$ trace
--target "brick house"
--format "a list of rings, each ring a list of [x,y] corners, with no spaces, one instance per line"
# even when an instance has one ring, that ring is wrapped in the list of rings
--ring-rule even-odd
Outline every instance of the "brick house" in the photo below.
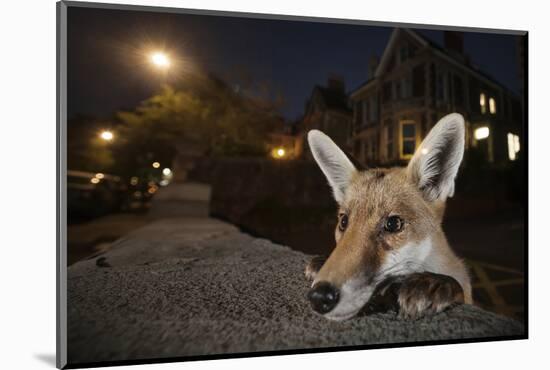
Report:
[[[317,129],[322,131],[331,137],[340,147],[345,148],[349,145],[352,123],[352,112],[345,89],[345,84],[342,78],[335,76],[330,76],[326,87],[317,85],[313,89],[309,99],[306,103],[304,116],[299,123],[299,140],[304,146],[300,149],[306,157],[310,157],[310,153],[307,147],[307,140],[305,136],[310,129]]]
[[[348,146],[359,161],[373,165],[383,165],[404,164],[412,155],[432,126],[445,114],[456,111],[464,115],[466,122],[466,149],[476,148],[487,161],[500,164],[515,160],[521,156],[520,138],[522,134],[523,120],[521,100],[506,88],[485,74],[471,66],[463,51],[463,34],[458,32],[445,32],[445,47],[441,48],[410,29],[395,28],[378,64],[371,66],[373,77],[351,92],[350,97],[353,112],[351,133],[348,137]],[[342,132],[347,128],[341,127]]]

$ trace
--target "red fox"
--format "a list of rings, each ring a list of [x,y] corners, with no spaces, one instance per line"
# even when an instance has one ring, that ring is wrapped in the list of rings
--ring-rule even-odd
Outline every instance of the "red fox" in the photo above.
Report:
[[[311,130],[308,134],[308,142],[314,158],[330,184],[335,199],[339,206],[337,226],[335,232],[336,246],[326,261],[315,257],[306,267],[306,276],[313,281],[308,297],[314,310],[331,320],[345,320],[357,315],[385,280],[396,276],[400,283],[395,297],[400,317],[415,318],[431,313],[439,312],[457,303],[472,304],[471,283],[464,262],[456,256],[449,246],[441,226],[446,199],[454,194],[454,181],[463,157],[465,137],[464,120],[460,114],[454,113],[442,118],[431,130],[414,154],[407,167],[403,168],[358,170],[339,147],[325,134],[317,130]]]

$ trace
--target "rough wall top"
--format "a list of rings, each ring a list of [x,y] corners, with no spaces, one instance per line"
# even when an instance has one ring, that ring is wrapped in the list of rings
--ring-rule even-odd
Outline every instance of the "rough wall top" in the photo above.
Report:
[[[309,256],[240,232],[232,225],[208,218],[174,218],[158,221],[128,235],[102,256],[73,264],[68,271],[68,334],[69,364],[90,362],[262,351],[297,349],[449,339],[476,338],[523,334],[523,326],[512,320],[489,313],[473,306],[460,306],[438,315],[411,322],[399,320],[393,312],[356,318],[343,322],[331,322],[313,313],[304,297],[309,286],[303,275],[303,268]]]

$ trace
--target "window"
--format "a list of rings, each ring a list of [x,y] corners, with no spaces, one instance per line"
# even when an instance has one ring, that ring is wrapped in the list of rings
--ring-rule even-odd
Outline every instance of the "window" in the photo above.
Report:
[[[410,78],[406,77],[408,78],[404,78],[401,82],[401,88],[400,97],[403,98],[409,98],[410,96]]]
[[[403,62],[408,58],[409,54],[409,50],[407,45],[405,45],[400,48],[399,57],[400,55],[400,62]]]
[[[354,143],[354,154],[355,158],[360,158],[361,146],[361,142],[360,140],[356,140]]]
[[[376,121],[378,113],[377,112],[377,98],[376,96],[372,96],[370,99],[370,102],[369,107],[370,105],[369,114],[369,120],[372,122]]]
[[[411,157],[414,153],[416,148],[416,123],[409,121],[401,122],[401,138],[402,142],[401,149],[401,158],[407,158]]]
[[[367,124],[368,111],[369,107],[368,105],[368,101],[364,100],[362,101],[363,107],[361,121],[361,126],[363,126]]]
[[[385,103],[392,99],[392,85],[391,81],[387,81],[389,82],[384,83],[382,90],[382,101]]]
[[[511,133],[508,133],[507,137],[508,139],[508,155],[510,160],[513,161],[517,159],[517,154],[520,150],[520,143],[519,136]]]
[[[389,58],[389,62],[388,63],[386,72],[388,72],[392,71],[395,65],[395,55],[391,55]]]
[[[420,65],[415,67],[412,72],[412,92],[415,97],[425,96],[425,73],[424,64]]]
[[[484,93],[481,93],[480,96],[480,109],[482,114],[485,114],[487,109],[486,108],[486,97]]]
[[[393,128],[391,124],[391,120],[387,120],[386,123],[385,129],[386,147],[386,158],[390,161],[393,157]]]
[[[360,127],[362,123],[361,120],[362,120],[363,112],[363,103],[362,101],[358,101],[356,104],[356,111],[357,109],[356,116],[356,127]]]
[[[485,126],[481,126],[483,127],[476,128],[474,131],[474,136],[477,141],[482,140],[488,138],[490,134],[490,130],[489,127]]]
[[[400,97],[401,89],[401,81],[398,80],[394,82],[393,87],[394,87],[393,92],[393,98],[396,99]]]
[[[495,99],[491,97],[489,100],[489,110],[491,114],[496,114],[496,104]]]
[[[454,103],[459,106],[462,106],[464,102],[464,92],[462,79],[459,76],[455,75],[453,77]]]
[[[438,101],[445,101],[445,75],[441,73],[437,73],[437,90],[436,92]]]

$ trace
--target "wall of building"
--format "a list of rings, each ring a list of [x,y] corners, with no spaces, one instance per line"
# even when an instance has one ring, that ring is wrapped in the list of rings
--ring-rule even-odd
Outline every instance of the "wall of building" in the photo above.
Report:
[[[362,161],[368,161],[383,165],[399,163],[404,164],[411,156],[402,149],[410,144],[412,140],[404,139],[402,125],[407,121],[415,123],[415,149],[419,146],[422,140],[441,117],[452,112],[459,112],[465,117],[467,133],[467,150],[471,147],[484,148],[487,162],[502,164],[509,162],[507,137],[508,133],[520,134],[521,130],[521,114],[518,114],[518,99],[502,88],[477,76],[466,68],[441,57],[431,47],[415,48],[404,60],[399,54],[406,43],[413,44],[411,38],[405,35],[395,44],[395,53],[379,76],[359,93],[355,93],[351,99],[354,112],[352,135],[349,140],[356,156]],[[479,143],[475,143],[474,130],[485,125],[490,128],[490,137]],[[365,119],[371,115],[365,112],[373,98],[378,96],[377,121]],[[377,149],[375,158],[369,154],[372,147]],[[480,104],[481,93],[484,97],[484,108]],[[377,145],[372,143],[373,136],[378,138]]]

